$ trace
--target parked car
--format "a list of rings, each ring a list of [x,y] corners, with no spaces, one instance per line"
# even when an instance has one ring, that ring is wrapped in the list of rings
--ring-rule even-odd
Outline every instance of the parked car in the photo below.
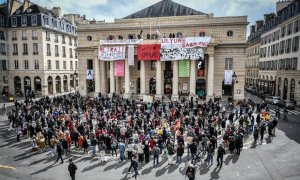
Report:
[[[259,90],[257,94],[259,97],[263,97],[264,95],[264,91],[260,90],[260,92]]]
[[[251,87],[253,88],[249,88],[249,92],[254,93],[255,92],[257,88],[255,87]]]
[[[294,110],[295,109],[295,105],[292,101],[288,100],[281,100],[280,102],[279,100],[278,106],[282,107],[283,108],[290,109]]]
[[[272,104],[278,104],[281,99],[279,98],[281,97],[275,96],[271,96],[266,98],[265,97],[266,102]]]

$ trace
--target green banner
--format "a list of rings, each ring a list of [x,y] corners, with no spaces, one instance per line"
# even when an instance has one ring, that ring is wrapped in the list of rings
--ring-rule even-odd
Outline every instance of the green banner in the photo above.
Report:
[[[179,63],[179,77],[189,77],[190,75],[190,60],[180,60]]]

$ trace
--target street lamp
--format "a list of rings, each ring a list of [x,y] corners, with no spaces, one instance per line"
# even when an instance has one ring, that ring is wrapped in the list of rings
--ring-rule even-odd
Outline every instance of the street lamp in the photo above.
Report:
[[[234,83],[238,83],[237,78],[237,74],[236,76],[235,71],[232,76],[233,82]]]

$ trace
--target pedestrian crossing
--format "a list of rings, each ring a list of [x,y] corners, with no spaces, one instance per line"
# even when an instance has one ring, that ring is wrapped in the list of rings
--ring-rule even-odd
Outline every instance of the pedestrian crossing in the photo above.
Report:
[[[288,112],[288,114],[300,115],[300,112],[296,110],[287,110]],[[277,114],[276,113],[275,109],[270,109],[271,114],[273,115]],[[282,108],[281,110],[280,108],[280,113],[283,114],[284,113]]]

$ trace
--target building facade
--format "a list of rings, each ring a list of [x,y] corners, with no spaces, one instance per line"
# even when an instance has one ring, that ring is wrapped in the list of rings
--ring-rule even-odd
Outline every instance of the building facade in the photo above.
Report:
[[[300,31],[300,0],[293,1],[285,1],[277,3],[277,14],[266,14],[264,24],[257,35],[259,35],[260,43],[260,49],[259,72],[258,88],[268,94],[279,96],[284,100],[296,101],[298,105],[300,102],[300,65],[299,61],[300,57],[299,45]],[[251,38],[254,39],[255,35]]]
[[[0,66],[3,70],[0,75],[1,80],[5,83],[0,83],[0,89],[10,95],[23,96],[26,92],[33,91],[37,94],[46,95],[68,92],[76,87],[76,77],[78,65],[77,54],[76,50],[77,44],[77,27],[75,23],[67,21],[61,18],[59,7],[55,7],[51,10],[46,9],[27,0],[22,3],[16,0],[9,0],[1,5],[0,26],[0,30],[1,38],[0,43],[1,49],[0,58],[2,62]]]
[[[112,23],[103,23],[78,25],[78,39],[79,43],[78,52],[78,57],[80,65],[79,70],[79,89],[82,94],[95,93],[111,94],[113,93],[124,94],[125,99],[137,95],[147,95],[151,94],[160,97],[163,95],[169,95],[176,98],[177,96],[187,94],[197,95],[206,99],[215,97],[230,96],[236,99],[244,99],[244,91],[246,48],[246,40],[247,16],[227,17],[214,17],[213,14],[206,14],[167,0],[160,2],[122,19],[117,19]],[[167,38],[200,37],[210,37],[211,41],[204,50],[204,56],[201,67],[198,68],[199,62],[194,60],[187,61],[189,76],[183,77],[179,76],[180,70],[180,62],[176,61],[162,61],[158,60],[148,61],[139,61],[137,57],[138,45],[134,45],[135,53],[133,66],[129,66],[128,55],[125,60],[124,77],[118,77],[114,75],[115,63],[106,61],[99,60],[98,55],[101,40],[108,40],[112,46],[121,46],[117,43],[118,39],[128,41],[143,40],[143,44],[159,44],[161,38]],[[225,75],[225,71],[238,76],[230,84],[224,83]],[[87,70],[93,70],[93,78],[87,79]],[[162,9],[168,9],[171,11],[165,11]],[[129,44],[125,44],[126,49]]]

